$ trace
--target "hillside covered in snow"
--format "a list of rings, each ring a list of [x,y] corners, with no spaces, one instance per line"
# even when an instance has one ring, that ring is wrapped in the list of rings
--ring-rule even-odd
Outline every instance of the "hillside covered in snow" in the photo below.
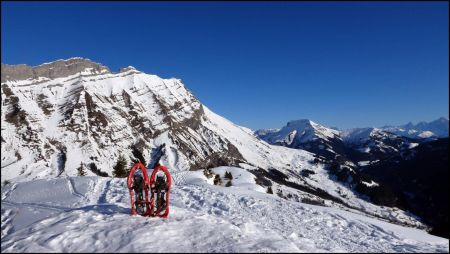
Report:
[[[449,246],[448,239],[432,236],[421,230],[397,225],[338,209],[287,201],[276,196],[262,192],[245,170],[234,168],[213,168],[214,173],[220,173],[227,170],[232,172],[236,181],[236,186],[227,187],[211,185],[211,180],[205,177],[201,171],[180,172],[172,175],[175,181],[171,194],[171,212],[168,219],[152,218],[137,216],[130,216],[129,194],[124,179],[116,179],[108,177],[67,177],[18,183],[12,184],[2,188],[1,231],[1,253],[18,252],[448,252]]]

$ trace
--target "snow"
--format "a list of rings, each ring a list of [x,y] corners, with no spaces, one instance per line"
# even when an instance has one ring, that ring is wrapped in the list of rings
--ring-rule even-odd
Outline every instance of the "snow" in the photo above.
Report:
[[[85,60],[90,61],[90,59],[81,57],[70,57],[72,58],[64,59],[58,59],[50,62],[46,62],[39,65],[37,66],[48,65],[49,65],[53,63],[62,61],[77,60]]]
[[[232,186],[229,187],[234,187],[245,188],[249,190],[259,191],[260,192],[265,193],[266,191],[264,188],[256,184],[255,180],[256,176],[252,174],[246,170],[241,168],[233,167],[222,166],[222,167],[213,168],[212,170],[215,174],[219,174],[221,177],[223,182],[222,185],[225,186],[228,181],[228,180],[225,176],[225,172],[229,172],[231,173],[233,177],[232,182]]]
[[[369,153],[371,151],[370,147],[361,147],[356,149],[359,151],[365,153]]]
[[[174,185],[171,191],[171,211],[168,219],[150,218],[130,215],[129,195],[124,179],[92,177],[69,177],[47,180],[38,180],[19,183],[2,188],[1,229],[1,253],[18,252],[448,252],[449,244],[448,239],[432,236],[424,231],[392,224],[334,208],[322,207],[287,201],[276,196],[239,187],[222,187],[209,184],[201,171],[189,172],[189,171],[173,173]],[[239,169],[227,168],[214,168],[218,173],[229,169],[236,173]]]
[[[372,180],[371,180],[370,184],[369,182],[362,181],[360,182],[368,187],[374,187],[379,186],[379,184],[375,182]]]
[[[422,132],[418,135],[418,137],[423,138],[428,138],[436,135],[432,132],[430,131],[424,131]]]
[[[360,166],[366,166],[370,165],[371,161],[359,161],[358,164]]]
[[[409,144],[408,148],[411,149],[418,146],[420,144],[416,143],[409,143]]]
[[[387,135],[381,129],[375,128],[352,128],[354,129],[349,129],[341,132],[342,139],[346,142],[355,144],[356,143],[360,143],[368,139],[373,136],[382,136]]]

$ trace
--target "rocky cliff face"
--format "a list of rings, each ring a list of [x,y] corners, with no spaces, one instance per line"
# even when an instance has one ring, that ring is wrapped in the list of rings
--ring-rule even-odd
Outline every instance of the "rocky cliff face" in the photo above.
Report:
[[[73,75],[83,71],[87,69],[91,69],[93,74],[104,73],[110,73],[109,69],[102,65],[83,58],[73,58],[66,60],[60,60],[49,63],[43,64],[35,67],[31,67],[23,64],[17,65],[13,65],[1,64],[1,82],[26,80],[29,79],[36,79],[40,78],[53,79]]]

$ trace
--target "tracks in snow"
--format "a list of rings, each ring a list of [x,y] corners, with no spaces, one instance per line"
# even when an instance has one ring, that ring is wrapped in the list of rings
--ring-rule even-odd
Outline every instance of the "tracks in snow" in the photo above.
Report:
[[[68,188],[71,194],[76,196],[82,199],[86,199],[86,197],[82,194],[77,191],[76,191],[74,183],[72,178],[67,178]]]
[[[9,197],[10,193],[16,189],[17,185],[17,183],[14,183],[12,186],[3,193],[2,194],[1,199],[3,203],[3,200]]]
[[[15,203],[11,200],[1,200],[7,208],[2,208],[2,252],[26,252],[30,251],[71,252],[75,250],[85,252],[148,252],[165,250],[174,252],[185,251],[190,252],[203,251],[246,252],[251,250],[273,252],[283,251],[336,252],[431,252],[448,251],[448,244],[436,244],[412,240],[393,233],[387,223],[334,209],[319,207],[291,202],[266,194],[233,187],[227,188],[204,184],[191,184],[187,180],[189,171],[173,173],[174,183],[171,193],[171,216],[166,220],[136,216],[130,217],[129,198],[125,180],[99,177],[59,179],[57,184],[70,190],[62,191],[68,196],[50,195],[39,204],[33,203],[24,198],[22,203]],[[16,216],[35,210],[42,212],[39,218],[32,218],[27,225],[23,225],[15,231],[14,226],[22,220]],[[54,205],[64,198],[73,198],[75,206],[66,201],[59,205]],[[9,198],[11,190],[5,190],[1,197]],[[167,246],[164,241],[169,239],[173,244]],[[53,197],[60,197],[55,203],[51,202]],[[148,239],[154,239],[149,245]],[[17,188],[22,190],[24,184]],[[30,194],[24,193],[25,198]]]
[[[179,171],[181,172],[176,172],[171,175],[172,176],[174,185],[179,185],[177,186],[185,185],[186,183],[186,177],[189,173],[189,171]]]

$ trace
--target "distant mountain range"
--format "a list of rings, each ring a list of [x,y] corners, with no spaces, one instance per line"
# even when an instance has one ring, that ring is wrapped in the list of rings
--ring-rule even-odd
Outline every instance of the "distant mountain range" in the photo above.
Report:
[[[444,117],[439,118],[439,119],[429,122],[422,121],[414,125],[414,124],[410,122],[404,125],[398,126],[383,126],[381,129],[403,136],[414,138],[418,138],[441,137],[449,137],[449,119]]]
[[[319,124],[308,119],[304,119],[289,121],[286,126],[281,128],[265,129],[260,129],[254,132],[256,135],[264,139],[266,136],[270,142],[283,142],[290,143],[294,142],[294,133],[300,132],[301,133],[296,140],[301,143],[310,141],[315,136],[319,137],[323,135],[328,137],[341,135],[346,136],[348,140],[354,141],[354,136],[360,136],[365,134],[367,137],[371,131],[383,131],[410,138],[416,138],[420,139],[429,138],[440,138],[449,136],[449,119],[445,117],[441,117],[433,121],[427,122],[423,121],[416,124],[410,122],[404,125],[396,126],[386,125],[378,128],[374,127],[356,128],[341,130],[335,127],[326,127]],[[302,133],[303,130],[307,130],[308,134]],[[314,129],[314,133],[309,132]]]
[[[421,122],[415,125],[410,123],[400,126],[386,126],[378,128],[371,127],[363,128],[355,128],[344,130],[340,130],[323,126],[308,119],[289,121],[284,127],[277,129],[261,129],[254,132],[254,135],[271,144],[310,151],[328,159],[333,159],[348,160],[357,163],[360,161],[372,161],[381,160],[399,152],[406,155],[408,150],[425,141],[435,140],[439,138],[448,137],[449,119],[442,117],[434,121],[428,122]]]
[[[286,126],[279,129],[265,129],[254,131],[255,135],[271,144],[309,151],[318,155],[317,160],[331,165],[329,170],[336,175],[338,181],[354,184],[356,190],[367,195],[375,204],[401,207],[403,209],[411,211],[423,218],[427,223],[433,226],[433,232],[442,236],[449,237],[448,197],[448,190],[441,189],[448,184],[448,153],[449,149],[448,136],[449,119],[442,117],[434,121],[415,124],[410,123],[400,126],[386,126],[379,128],[357,128],[345,130],[339,130],[325,127],[308,119],[297,120],[288,122]],[[373,179],[374,181],[364,181],[364,179]]]

